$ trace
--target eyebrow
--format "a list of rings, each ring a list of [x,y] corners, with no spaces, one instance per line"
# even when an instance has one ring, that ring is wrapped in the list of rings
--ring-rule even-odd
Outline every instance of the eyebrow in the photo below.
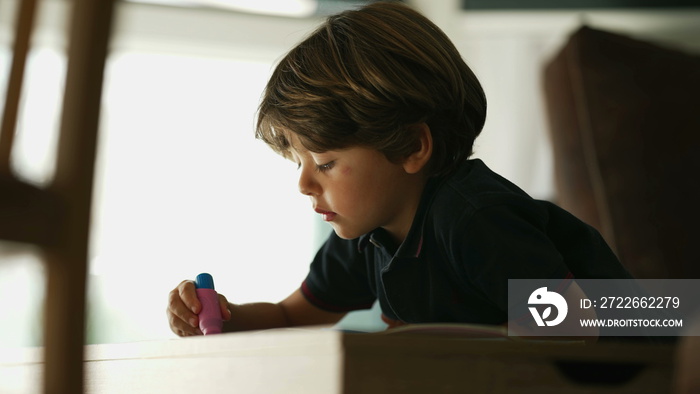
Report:
[[[299,160],[298,154],[296,150],[290,144],[289,148],[286,151],[285,158],[297,164],[297,169],[301,167],[301,160]]]

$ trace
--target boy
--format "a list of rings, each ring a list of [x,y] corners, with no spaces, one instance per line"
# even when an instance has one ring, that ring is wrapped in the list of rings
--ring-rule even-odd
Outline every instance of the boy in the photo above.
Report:
[[[220,297],[227,331],[337,323],[348,311],[368,308],[378,299],[384,319],[390,327],[407,323],[454,322],[503,325],[507,320],[507,278],[625,278],[629,276],[597,232],[554,205],[534,200],[513,184],[489,170],[481,160],[468,160],[486,117],[486,100],[479,82],[444,33],[423,16],[400,3],[377,3],[333,16],[283,58],[268,82],[259,110],[256,136],[299,166],[299,192],[309,196],[314,208],[335,230],[320,249],[301,288],[281,302],[235,305]],[[184,281],[170,293],[168,312],[171,328],[178,336],[198,335],[197,314],[201,308],[191,281]],[[564,297],[577,301],[583,294],[576,284],[570,285]]]

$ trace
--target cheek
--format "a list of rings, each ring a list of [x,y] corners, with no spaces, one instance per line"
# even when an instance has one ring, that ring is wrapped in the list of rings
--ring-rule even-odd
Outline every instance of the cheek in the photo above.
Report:
[[[346,166],[346,167],[341,168],[341,174],[344,176],[348,176],[352,174],[352,169],[350,167]]]

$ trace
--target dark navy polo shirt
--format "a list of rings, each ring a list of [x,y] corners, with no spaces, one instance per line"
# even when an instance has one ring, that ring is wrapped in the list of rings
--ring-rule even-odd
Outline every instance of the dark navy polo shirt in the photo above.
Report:
[[[469,160],[448,178],[431,180],[426,187],[411,228],[404,242],[397,247],[381,227],[354,240],[345,240],[332,233],[312,262],[309,273],[302,285],[302,292],[311,303],[325,310],[341,312],[370,308],[378,298],[384,316],[408,323],[456,322],[482,324],[501,324],[507,322],[507,279],[564,279],[572,276],[578,278],[629,278],[628,274],[597,231],[554,204],[533,199],[512,183],[492,171],[480,160]]]

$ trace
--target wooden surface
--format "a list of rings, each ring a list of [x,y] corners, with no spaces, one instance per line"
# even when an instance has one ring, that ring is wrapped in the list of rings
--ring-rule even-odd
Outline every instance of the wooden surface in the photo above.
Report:
[[[467,339],[428,335],[349,334],[327,329],[285,329],[123,344],[90,345],[85,348],[86,393],[184,393],[195,392],[218,393],[460,393],[664,393],[670,391],[673,372],[673,347],[601,344],[591,345],[503,340]],[[17,349],[0,353],[0,393],[26,393],[40,392],[41,356],[39,349]]]

